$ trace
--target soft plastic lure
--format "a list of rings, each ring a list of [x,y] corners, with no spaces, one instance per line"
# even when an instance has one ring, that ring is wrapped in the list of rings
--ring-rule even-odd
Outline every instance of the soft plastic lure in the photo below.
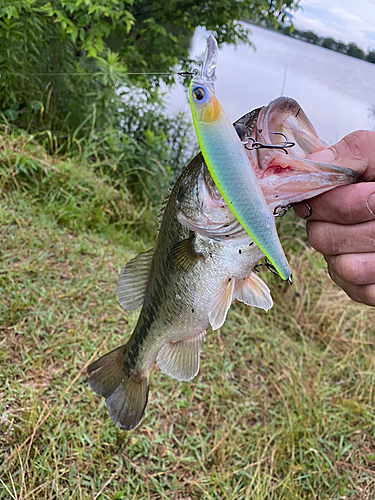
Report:
[[[236,132],[215,95],[214,88],[214,78],[218,52],[216,40],[211,34],[207,41],[205,59],[201,73],[193,78],[189,90],[189,97],[194,126],[203,156],[212,177],[223,198],[238,221],[269,260],[283,279],[291,281],[291,271],[277,234],[274,217],[266,202],[243,146]]]

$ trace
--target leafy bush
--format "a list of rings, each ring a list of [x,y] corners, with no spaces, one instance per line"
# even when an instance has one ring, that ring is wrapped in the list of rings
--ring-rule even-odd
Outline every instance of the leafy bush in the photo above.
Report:
[[[135,224],[147,206],[143,205],[136,208],[132,197],[126,189],[116,189],[109,184],[103,176],[97,176],[93,170],[82,162],[59,158],[49,156],[43,147],[35,143],[32,136],[13,129],[2,127],[1,131],[2,139],[0,154],[0,192],[5,193],[16,190],[22,195],[27,197],[31,203],[43,206],[44,212],[52,215],[59,224],[74,229],[89,229],[99,231],[107,228],[110,224],[123,225]]]
[[[185,164],[192,149],[187,135],[188,125],[182,116],[172,119],[167,117],[158,88],[161,81],[172,84],[177,66],[188,69],[191,62],[188,56],[189,42],[196,26],[204,26],[215,33],[219,43],[249,42],[249,31],[236,20],[248,17],[273,20],[282,19],[288,10],[296,8],[297,0],[278,2],[271,0],[207,0],[204,6],[179,0],[167,0],[160,3],[146,0],[10,0],[0,3],[0,120],[27,131],[51,153],[60,153],[70,156],[78,155],[104,173],[116,185],[132,189],[136,200],[145,200],[157,203],[166,193],[166,187]]]
[[[112,113],[118,104],[116,93],[119,83],[135,83],[153,92],[161,80],[170,83],[174,81],[173,68],[178,64],[185,66],[189,64],[188,51],[190,39],[196,26],[203,26],[215,32],[219,43],[248,42],[249,31],[236,21],[248,17],[263,19],[282,19],[288,10],[295,8],[298,2],[294,0],[275,2],[271,0],[245,0],[241,2],[234,0],[208,0],[204,6],[193,3],[175,0],[167,0],[162,3],[145,0],[11,0],[0,4],[0,111],[19,127],[29,130],[50,130],[61,135],[71,134],[79,125],[95,103],[99,127],[113,126]],[[128,75],[135,72],[142,74]]]

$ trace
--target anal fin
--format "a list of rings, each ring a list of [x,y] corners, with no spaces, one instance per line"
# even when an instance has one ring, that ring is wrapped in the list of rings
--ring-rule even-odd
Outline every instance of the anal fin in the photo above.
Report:
[[[236,279],[234,290],[234,298],[246,304],[246,305],[258,307],[263,309],[267,312],[273,305],[273,301],[268,287],[261,278],[259,278],[253,271],[247,278],[241,279]]]
[[[188,381],[194,378],[197,374],[199,370],[200,357],[203,347],[203,342],[205,335],[205,331],[186,339],[176,342],[168,342],[159,352],[156,361],[159,368],[162,372],[180,381]]]

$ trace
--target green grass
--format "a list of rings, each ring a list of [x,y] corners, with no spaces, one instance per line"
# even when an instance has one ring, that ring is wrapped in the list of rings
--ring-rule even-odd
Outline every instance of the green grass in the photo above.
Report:
[[[206,337],[200,373],[192,382],[180,383],[154,370],[151,376],[150,398],[145,416],[137,430],[125,434],[110,422],[103,399],[95,396],[85,381],[85,368],[94,358],[126,341],[134,326],[138,313],[124,314],[117,304],[115,292],[119,272],[129,258],[153,245],[150,237],[142,235],[142,227],[129,223],[140,214],[127,202],[116,217],[100,217],[91,225],[82,214],[111,203],[110,187],[88,170],[79,179],[74,165],[44,157],[44,166],[40,163],[42,151],[26,151],[11,141],[3,148],[0,217],[0,341],[0,446],[1,452],[0,499],[122,499],[225,500],[375,499],[374,337],[375,309],[353,303],[328,279],[323,260],[306,245],[301,223],[289,215],[281,223],[295,281],[292,288],[267,273],[261,275],[269,282],[276,306],[268,313],[238,304],[231,309],[224,327]],[[35,182],[28,181],[29,169],[16,173],[19,157],[28,162],[32,155],[36,166]],[[82,185],[91,191],[91,196],[74,199]],[[63,190],[68,193],[65,198],[57,196]],[[94,192],[103,193],[99,202]]]

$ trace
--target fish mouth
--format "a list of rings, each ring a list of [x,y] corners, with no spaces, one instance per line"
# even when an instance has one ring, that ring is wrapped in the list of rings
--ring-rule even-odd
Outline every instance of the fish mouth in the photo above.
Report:
[[[258,112],[257,120],[251,131],[251,137],[246,145],[250,161],[266,200],[269,205],[280,205],[294,203],[310,198],[341,185],[354,183],[360,174],[351,169],[309,159],[310,155],[328,149],[329,145],[319,138],[313,126],[296,100],[286,97],[279,97]],[[244,124],[248,115],[241,118],[238,123]],[[256,148],[252,147],[255,141]]]

